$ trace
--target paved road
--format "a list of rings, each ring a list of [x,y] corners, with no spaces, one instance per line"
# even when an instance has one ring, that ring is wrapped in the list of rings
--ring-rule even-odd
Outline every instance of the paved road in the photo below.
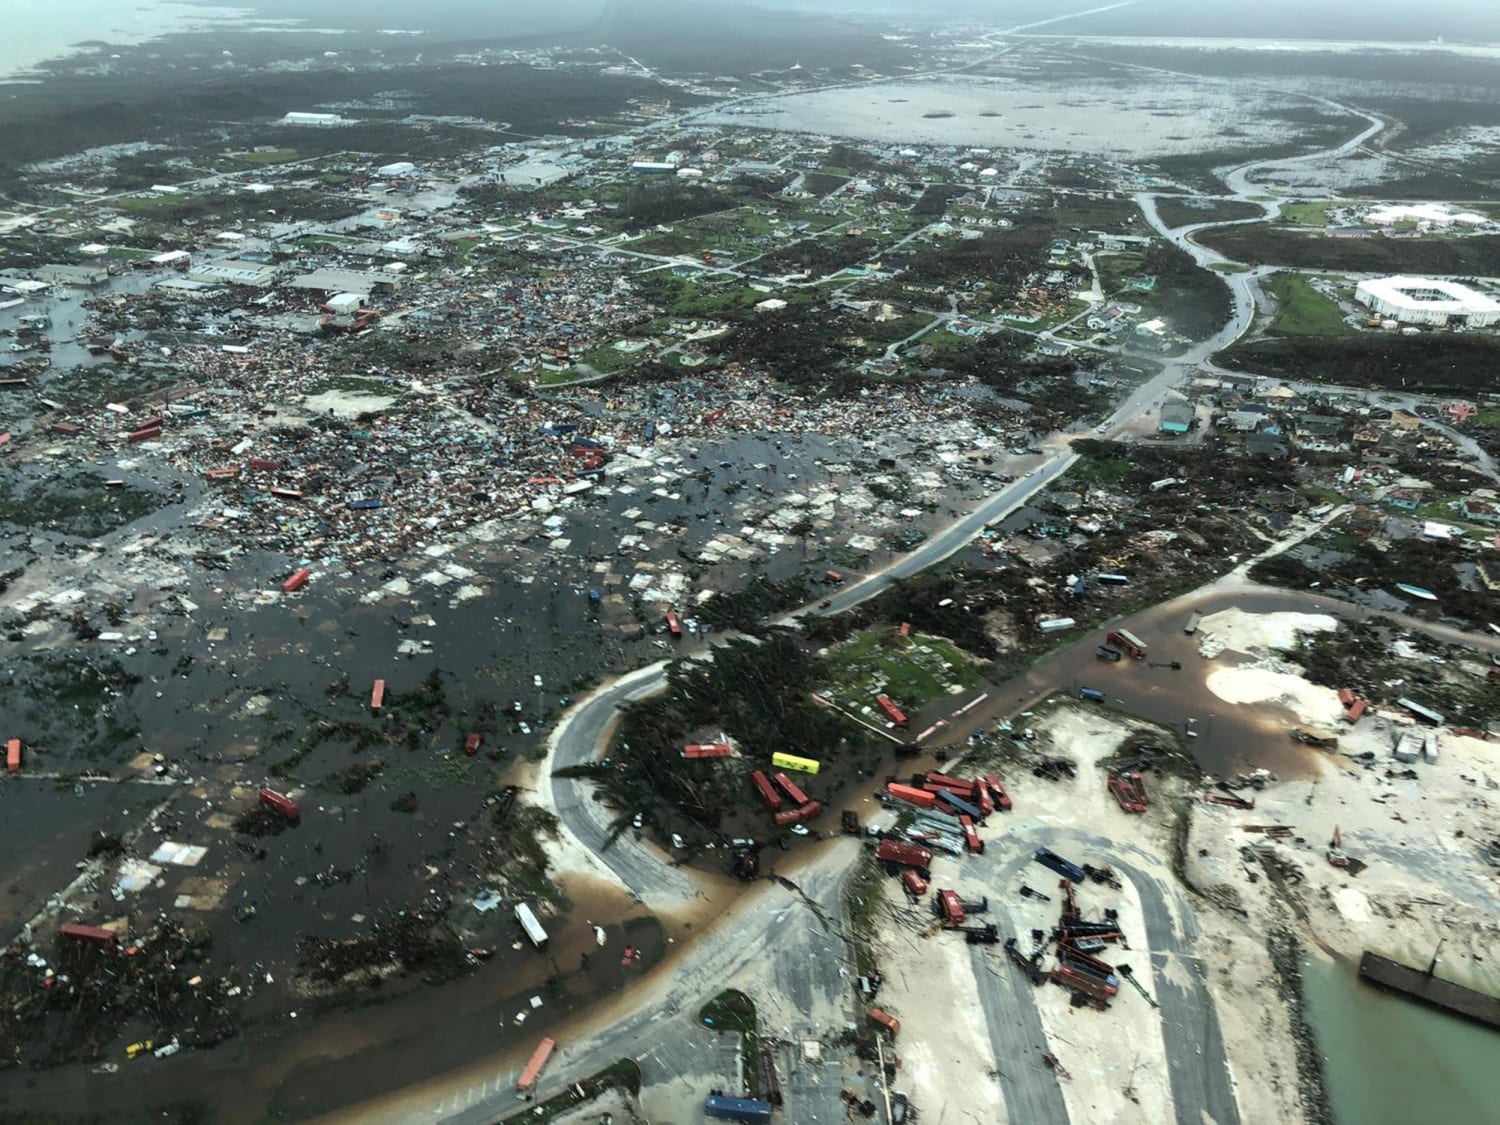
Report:
[[[1005,842],[1025,841],[998,870],[991,884],[1001,896],[1009,896],[1013,881],[1032,870],[1030,854],[1036,846],[1048,846],[1078,862],[1084,859],[1106,863],[1131,881],[1140,898],[1153,972],[1153,991],[1158,1001],[1175,1120],[1183,1125],[1212,1121],[1219,1125],[1238,1125],[1239,1115],[1216,1009],[1208,992],[1204,965],[1193,952],[1198,936],[1195,916],[1173,884],[1173,875],[1161,859],[1136,847],[1076,829],[1025,823],[1010,824]],[[1030,1060],[1045,1039],[1036,1010],[1033,986],[1007,964],[999,977],[981,972],[982,955],[975,953],[976,973],[1010,1115],[1016,1120],[1048,1125],[1069,1121],[1055,1074]],[[1136,1002],[1138,998],[1127,988],[1118,1003]],[[994,905],[1003,916],[1004,901]]]
[[[648,1079],[687,1082],[697,1095],[730,1076],[696,1020],[700,1005],[732,982],[756,999],[763,1031],[771,1034],[824,1035],[843,1026],[843,1015],[829,1028],[826,1015],[848,999],[842,939],[823,920],[839,918],[842,881],[859,845],[849,838],[829,840],[795,876],[801,895],[770,882],[759,885],[742,901],[742,909],[706,930],[668,971],[660,973],[624,999],[625,1012],[602,1028],[569,1038],[565,1035],[537,1090],[542,1100],[623,1057],[638,1058]],[[519,1108],[514,1089],[520,1066],[487,1071],[471,1067],[466,1084],[442,1078],[439,1093],[415,1089],[379,1104],[354,1107],[349,1119],[372,1125],[394,1125],[421,1117],[464,1125],[486,1125]],[[781,1076],[788,1104],[787,1121],[842,1121],[841,1068],[832,1061],[821,1067],[799,1065]]]

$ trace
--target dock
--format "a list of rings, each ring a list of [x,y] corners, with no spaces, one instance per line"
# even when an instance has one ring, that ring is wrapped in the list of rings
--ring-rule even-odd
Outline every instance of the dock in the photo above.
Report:
[[[1491,996],[1437,977],[1428,972],[1406,966],[1365,950],[1359,966],[1359,977],[1364,980],[1415,1001],[1446,1012],[1466,1018],[1493,1028],[1500,1029],[1500,997]]]

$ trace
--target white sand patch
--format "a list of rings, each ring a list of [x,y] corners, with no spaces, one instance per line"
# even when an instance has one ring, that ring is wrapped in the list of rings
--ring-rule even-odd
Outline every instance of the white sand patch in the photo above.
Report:
[[[1353,923],[1366,923],[1372,918],[1369,903],[1363,892],[1353,887],[1345,887],[1333,891],[1332,896],[1335,906],[1344,917]]]
[[[1293,672],[1257,666],[1241,666],[1215,669],[1206,677],[1205,684],[1211,693],[1224,702],[1232,704],[1277,704],[1292,712],[1303,722],[1313,725],[1335,725],[1344,711],[1334,690],[1312,684]]]
[[[966,945],[936,937],[930,947],[884,914],[876,935],[885,980],[875,1003],[901,1020],[898,1050],[902,1060],[901,1083],[924,1105],[924,1115],[936,1120],[1004,1125],[1008,1117],[998,1082],[992,1075],[995,1063],[981,1006],[975,997],[977,985]],[[884,880],[881,885],[888,902],[905,904],[895,880]]]
[[[1338,627],[1337,619],[1330,615],[1289,612],[1258,614],[1232,608],[1205,617],[1200,624],[1200,654],[1210,659],[1229,649],[1252,655],[1271,650],[1290,650],[1297,646],[1299,633],[1334,632]]]

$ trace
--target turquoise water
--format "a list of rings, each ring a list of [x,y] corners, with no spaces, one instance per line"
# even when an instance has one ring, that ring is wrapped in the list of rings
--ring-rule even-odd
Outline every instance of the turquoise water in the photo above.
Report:
[[[1328,1093],[1339,1125],[1415,1125],[1419,1123],[1466,1123],[1470,1125],[1500,1121],[1500,1032],[1405,1001],[1359,981],[1353,966],[1310,957],[1302,963],[1308,1014],[1322,1055]]]

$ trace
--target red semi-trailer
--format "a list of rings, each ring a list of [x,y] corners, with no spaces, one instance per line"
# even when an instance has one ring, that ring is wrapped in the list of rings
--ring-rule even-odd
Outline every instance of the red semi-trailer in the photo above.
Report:
[[[294,821],[300,819],[300,812],[299,807],[293,799],[283,794],[265,787],[259,791],[259,804],[286,819]]]
[[[687,744],[683,747],[682,756],[686,759],[694,760],[701,759],[719,759],[731,757],[732,749],[728,743],[718,742],[705,744]]]
[[[783,772],[779,772],[774,775],[774,780],[793,802],[798,805],[806,805],[809,801],[809,797]]]
[[[966,915],[961,901],[956,892],[950,889],[939,890],[935,908],[942,918],[946,926],[955,928],[963,925]]]
[[[893,723],[898,727],[905,728],[908,724],[908,718],[892,701],[886,694],[879,694],[877,698],[877,703]]]
[[[64,923],[61,928],[61,935],[66,938],[89,943],[112,949],[117,943],[119,937],[115,931],[79,923]]]
[[[932,852],[924,848],[894,840],[882,840],[875,849],[875,856],[878,861],[921,870],[929,869],[932,859]]]
[[[1002,811],[1011,811],[1013,804],[1006,788],[996,775],[987,775],[985,781],[987,787],[991,792],[998,808]]]
[[[816,801],[808,801],[798,808],[785,810],[776,814],[773,819],[777,826],[783,827],[802,822],[813,818],[821,813],[821,804]]]
[[[778,809],[782,803],[781,796],[771,784],[765,773],[760,770],[754,770],[750,776],[753,784],[769,808],[773,810]]]
[[[887,785],[886,790],[887,796],[893,799],[925,809],[930,809],[935,806],[936,800],[935,795],[927,790],[893,782]]]

